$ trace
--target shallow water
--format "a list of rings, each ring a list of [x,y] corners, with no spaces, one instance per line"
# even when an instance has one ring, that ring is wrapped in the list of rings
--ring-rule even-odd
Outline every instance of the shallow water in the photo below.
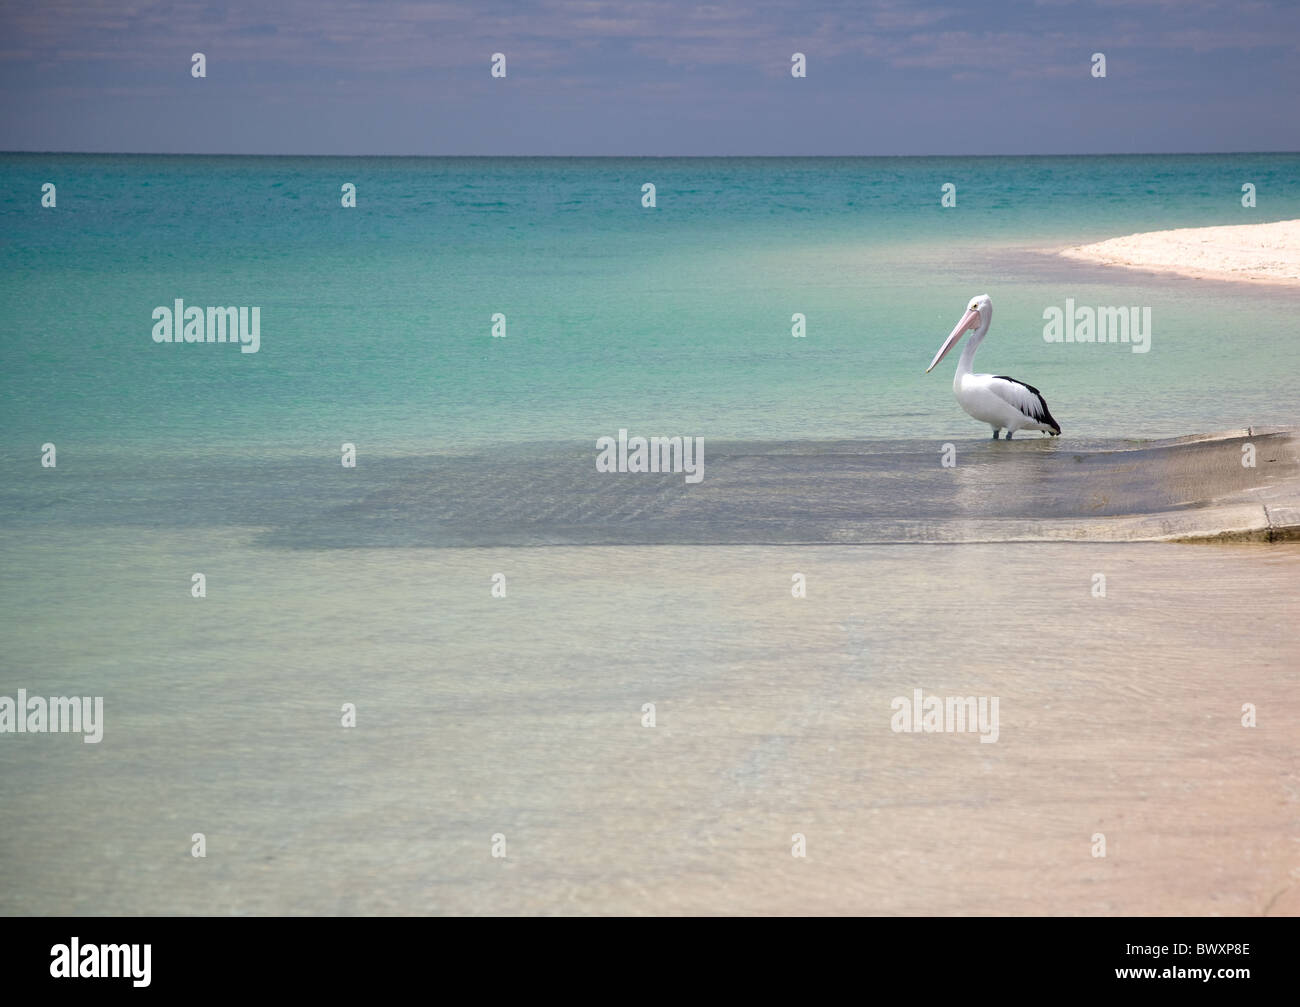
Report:
[[[1139,229],[1239,222],[1242,173],[1260,185],[1262,219],[1300,216],[1296,157],[769,160],[179,158],[0,155],[0,630],[0,694],[104,696],[104,741],[57,735],[0,735],[0,911],[10,913],[1208,913],[1297,912],[1297,547],[976,543],[975,522],[1016,520],[1038,537],[1051,524],[1198,509],[1253,487],[1233,442],[1219,469],[1187,475],[1152,438],[1297,421],[1291,353],[1296,292],[1153,278],[1061,262],[1050,248]],[[969,296],[991,293],[997,316],[977,364],[1042,387],[1066,436],[997,444],[952,401],[950,373],[921,373]],[[594,441],[619,432],[706,438],[706,479],[597,476]],[[261,350],[151,342],[151,309],[178,296],[192,305],[261,305]],[[1152,349],[1044,343],[1042,311],[1066,301],[1153,307]],[[1000,737],[892,732],[891,699],[925,693],[1000,698]],[[29,198],[48,176],[60,184],[57,212]],[[957,181],[960,210],[938,208],[939,184]],[[659,180],[659,209],[638,206],[646,176]],[[358,182],[358,209],[337,206],[344,180]],[[488,335],[495,311],[509,316],[506,339]],[[341,443],[357,444],[357,468],[340,466]],[[791,313],[807,314],[808,336],[791,338]],[[357,727],[340,727],[342,704],[357,704]],[[196,832],[207,835],[207,859],[189,856]],[[807,837],[808,858],[789,856],[794,833]],[[57,444],[57,468],[39,464],[45,442]],[[193,573],[207,575],[207,598],[191,597]],[[1258,727],[1241,727],[1243,703],[1258,708]],[[1090,854],[1095,832],[1107,834],[1107,858]]]
[[[541,442],[486,448],[476,453],[375,458],[362,453],[353,469],[332,458],[203,456],[193,459],[142,457],[121,450],[88,457],[66,451],[59,467],[29,473],[0,489],[0,527],[96,536],[102,528],[136,528],[143,535],[169,529],[257,529],[255,545],[271,548],[423,547],[681,544],[837,544],[1078,539],[1120,541],[1170,536],[1146,516],[1177,515],[1190,535],[1236,530],[1214,506],[1239,499],[1263,515],[1268,491],[1290,484],[1284,503],[1295,509],[1300,478],[1300,453],[1289,433],[1244,432],[1212,438],[1162,441],[1025,435],[1011,442],[990,439],[695,442],[688,453],[664,455],[682,463],[679,472],[598,471],[596,442],[582,445]],[[1255,465],[1243,466],[1243,448],[1255,453]]]
[[[1160,437],[1259,424],[1300,422],[1290,360],[1299,293],[1160,279],[1062,262],[1030,251],[1140,230],[1300,217],[1300,155],[1012,158],[630,159],[286,158],[0,155],[0,415],[7,431],[0,462],[24,463],[41,444],[155,455],[334,453],[347,440],[374,456],[454,451],[537,439],[586,443],[623,427],[728,440],[979,436],[985,433],[952,401],[950,361],[928,376],[923,370],[973,294],[991,294],[995,318],[976,365],[1038,386],[1070,437]],[[226,345],[154,344],[152,310],[177,298],[192,306],[261,306],[261,349],[250,355]],[[1151,307],[1152,347],[1045,343],[1043,312],[1072,298],[1078,306]],[[59,181],[59,207],[42,210],[32,195],[50,177]],[[1242,176],[1259,185],[1259,211],[1239,206]],[[640,185],[651,178],[660,186],[656,210],[640,207]],[[350,179],[360,187],[356,209],[339,206],[339,186]],[[958,184],[958,207],[939,207],[942,181]],[[507,317],[506,338],[491,338],[493,313]],[[791,337],[794,313],[807,316],[807,336]]]
[[[5,814],[0,853],[7,875],[0,910],[9,913],[474,913],[873,912],[898,913],[1254,913],[1291,904],[1300,789],[1294,740],[1299,730],[1300,650],[1294,629],[1300,553],[1296,546],[1034,545],[799,547],[279,550],[257,546],[246,531],[171,530],[146,537],[133,530],[99,531],[93,543],[55,531],[4,532],[3,604],[9,617],[1,693],[104,694],[106,731],[99,746],[68,736],[7,736],[0,748]],[[890,701],[918,688],[929,694],[1000,698],[999,736],[894,733]],[[189,568],[208,573],[208,598],[189,598]],[[193,833],[206,833],[208,858],[189,856]],[[358,727],[340,727],[340,707],[356,703]],[[1241,727],[1242,703],[1256,704],[1258,727]],[[793,834],[806,836],[807,859],[790,857]],[[791,597],[792,574],[806,575],[807,598]],[[1091,856],[1095,832],[1107,836],[1106,859]],[[641,726],[643,703],[656,704],[656,727]],[[506,598],[489,593],[496,572],[506,575]],[[506,858],[490,856],[495,833],[506,836]],[[1095,574],[1106,575],[1106,597],[1094,597]]]

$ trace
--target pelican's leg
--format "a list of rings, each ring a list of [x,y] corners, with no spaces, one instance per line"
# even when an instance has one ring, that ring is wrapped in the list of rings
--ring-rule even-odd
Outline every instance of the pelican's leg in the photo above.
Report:
[[[1013,431],[1008,428],[1005,439],[1008,440],[1012,439]]]
[[[996,440],[999,439],[1000,429],[997,427],[993,427],[992,439]]]

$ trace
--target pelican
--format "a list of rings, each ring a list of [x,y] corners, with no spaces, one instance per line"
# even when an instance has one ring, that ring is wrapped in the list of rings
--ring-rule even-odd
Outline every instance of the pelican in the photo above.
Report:
[[[953,383],[955,397],[964,410],[975,419],[992,427],[994,439],[998,439],[1000,430],[1006,429],[1006,439],[1010,441],[1014,432],[1021,429],[1036,430],[1057,437],[1062,430],[1052,416],[1045,400],[1038,389],[1007,376],[971,373],[973,358],[990,327],[992,315],[991,300],[988,295],[979,295],[971,300],[962,318],[943,343],[926,371],[930,372],[959,341],[966,331],[973,328],[975,333],[967,343],[960,357]]]

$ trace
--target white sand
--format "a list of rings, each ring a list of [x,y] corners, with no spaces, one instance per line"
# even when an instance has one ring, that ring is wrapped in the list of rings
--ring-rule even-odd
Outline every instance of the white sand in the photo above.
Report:
[[[1135,234],[1062,250],[1061,255],[1099,264],[1121,266],[1195,277],[1300,286],[1300,219],[1269,223],[1191,228]]]

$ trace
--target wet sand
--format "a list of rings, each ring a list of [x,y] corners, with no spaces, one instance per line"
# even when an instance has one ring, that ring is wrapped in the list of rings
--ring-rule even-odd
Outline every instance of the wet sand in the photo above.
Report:
[[[1071,247],[1059,252],[1064,257],[1088,262],[1192,277],[1300,287],[1300,219],[1279,222],[1178,229],[1129,235],[1087,245]]]

